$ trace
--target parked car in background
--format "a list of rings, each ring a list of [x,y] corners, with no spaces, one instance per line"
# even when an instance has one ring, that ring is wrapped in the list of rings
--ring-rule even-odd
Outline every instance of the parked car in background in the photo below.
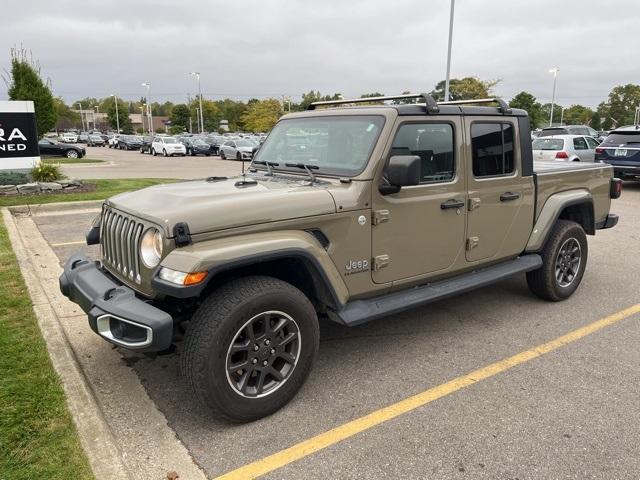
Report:
[[[56,142],[50,139],[44,138],[38,142],[39,151],[41,156],[57,156],[69,158],[81,158],[86,155],[86,151],[84,147],[65,143]]]
[[[185,146],[187,155],[202,155],[211,156],[211,146],[207,143],[200,137],[180,137],[178,140]]]
[[[227,140],[224,136],[220,135],[214,135],[210,136],[207,136],[202,139],[209,144],[211,148],[210,150],[213,155],[219,155],[221,145]]]
[[[150,136],[143,136],[142,139],[142,143],[140,147],[140,153],[151,153],[151,149],[152,139]]]
[[[542,129],[539,135],[541,137],[547,136],[564,135],[576,135],[589,136],[598,139],[600,136],[596,130],[586,125],[567,125],[563,126],[558,126],[546,127]]]
[[[628,179],[640,179],[640,128],[636,126],[614,129],[595,150],[595,160],[606,163],[614,166],[614,175],[619,178]]]
[[[118,141],[117,149],[126,150],[137,150],[141,148],[142,144],[142,137],[138,136],[130,135],[121,135]]]
[[[222,159],[251,160],[253,153],[253,149],[257,146],[254,143],[243,139],[239,139],[237,140],[227,140],[220,148],[220,155]]]
[[[122,135],[118,134],[110,134],[109,137],[107,144],[109,148],[117,148],[119,137]]]
[[[92,146],[103,147],[105,146],[105,142],[101,135],[95,134],[90,134],[88,140],[87,145]]]
[[[592,136],[572,135],[556,135],[554,136],[542,136],[535,139],[532,144],[533,156],[534,160],[540,160],[547,161],[551,160],[570,161],[594,162],[595,150],[599,143]]]
[[[177,155],[186,156],[186,147],[181,143],[174,137],[156,136],[153,140],[151,148],[151,152],[154,156],[161,154],[166,157],[167,156],[172,156]]]
[[[78,143],[88,143],[89,139],[89,134],[86,132],[80,132],[80,133],[78,136]]]
[[[66,143],[76,143],[78,142],[78,138],[77,134],[69,132],[64,132],[60,137],[60,141]]]

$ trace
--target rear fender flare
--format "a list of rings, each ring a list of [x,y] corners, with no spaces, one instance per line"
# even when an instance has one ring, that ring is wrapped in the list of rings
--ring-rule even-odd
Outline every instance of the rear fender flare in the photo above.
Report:
[[[593,197],[589,191],[582,189],[577,189],[554,194],[548,198],[541,211],[536,221],[525,250],[527,253],[540,251],[543,247],[553,227],[564,209],[571,206],[584,204],[588,204],[591,209],[591,219],[593,219]],[[588,232],[594,228],[585,228]]]

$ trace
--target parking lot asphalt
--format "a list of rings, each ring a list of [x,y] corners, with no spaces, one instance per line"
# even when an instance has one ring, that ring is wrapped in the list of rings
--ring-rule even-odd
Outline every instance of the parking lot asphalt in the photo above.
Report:
[[[174,157],[153,156],[149,154],[142,154],[136,150],[131,151],[112,149],[105,147],[87,147],[86,158],[91,159],[103,160],[103,163],[85,164],[70,164],[62,166],[63,173],[70,178],[95,179],[140,178],[171,178],[184,179],[205,178],[209,176],[232,176],[241,174],[242,162],[235,160],[221,160],[219,156],[196,156]],[[247,167],[249,162],[245,162]]]
[[[622,198],[613,202],[612,212],[621,215],[618,226],[589,238],[589,259],[582,285],[570,299],[560,303],[545,303],[529,293],[524,278],[519,277],[451,299],[353,328],[328,323],[322,324],[319,359],[306,385],[290,404],[272,416],[247,425],[230,425],[214,419],[196,402],[178,373],[179,353],[153,358],[120,352],[136,372],[147,391],[198,464],[211,476],[224,474],[386,406],[553,339],[640,302],[640,257],[634,253],[640,248],[640,184],[626,182]],[[457,391],[291,463],[284,463],[263,478],[499,478],[503,479],[552,478],[637,478],[640,467],[640,369],[640,314],[636,314],[563,347]],[[82,246],[84,234],[94,213],[34,217],[34,221],[61,261]],[[95,348],[111,349],[105,341]],[[95,246],[87,252],[96,256]]]

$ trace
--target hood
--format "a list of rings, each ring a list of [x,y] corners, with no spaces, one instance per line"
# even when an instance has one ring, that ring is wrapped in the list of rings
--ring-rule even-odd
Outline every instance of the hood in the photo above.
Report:
[[[158,185],[133,192],[121,194],[110,199],[106,202],[116,208],[136,216],[150,220],[164,227],[167,236],[172,238],[174,225],[181,222],[187,223],[192,234],[196,234],[237,227],[324,214],[336,213],[336,207],[332,196],[326,188],[317,185],[311,186],[305,181],[280,178],[258,179],[257,183],[237,186],[242,177],[235,177],[224,180],[214,181],[198,180]]]

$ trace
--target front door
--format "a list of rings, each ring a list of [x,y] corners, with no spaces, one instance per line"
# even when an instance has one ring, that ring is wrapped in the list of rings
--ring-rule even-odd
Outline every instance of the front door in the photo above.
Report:
[[[456,138],[462,136],[460,117],[440,117],[433,121],[425,121],[424,117],[399,120],[392,145],[388,149],[384,163],[393,155],[418,155],[421,159],[421,184],[414,186],[404,187],[396,194],[382,195],[376,188],[373,193],[373,212],[372,245],[373,253],[372,278],[375,283],[384,283],[432,274],[446,271],[463,252],[466,211],[466,197],[465,174]]]
[[[529,233],[532,220],[531,200],[532,190],[532,178],[523,179],[521,169],[521,160],[515,119],[511,116],[499,120],[468,117],[464,120],[470,141],[470,165],[468,179],[468,201],[466,257],[469,262],[498,260],[519,253],[522,249]]]

